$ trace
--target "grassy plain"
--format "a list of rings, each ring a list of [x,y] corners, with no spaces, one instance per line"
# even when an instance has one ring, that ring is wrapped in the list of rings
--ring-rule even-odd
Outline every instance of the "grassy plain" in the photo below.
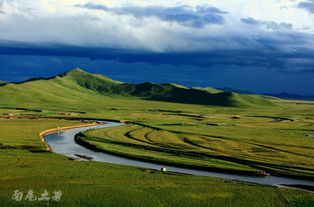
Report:
[[[31,202],[27,201],[16,202],[11,199],[14,190],[19,190],[25,193],[30,189],[34,190],[35,195],[39,196],[45,190],[51,193],[56,190],[60,190],[64,193],[60,202],[50,202],[49,206],[79,207],[84,206],[115,206],[123,207],[154,206],[158,207],[179,206],[211,206],[215,207],[224,206],[277,206],[288,206],[311,207],[314,202],[313,194],[298,190],[266,186],[222,179],[176,174],[165,174],[149,171],[139,168],[94,162],[78,161],[69,160],[64,156],[52,153],[32,153],[24,145],[32,145],[44,148],[38,135],[40,131],[61,126],[78,125],[80,122],[45,119],[27,120],[25,119],[0,119],[2,146],[7,146],[0,149],[0,190],[0,206],[46,206],[48,202],[40,201]]]
[[[103,96],[101,100],[96,99],[89,102],[83,100],[76,104],[59,104],[59,107],[43,103],[41,108],[37,107],[32,110],[22,109],[2,109],[4,115],[7,110],[14,116],[37,117],[65,117],[78,117],[126,120],[132,123],[143,124],[147,127],[137,125],[131,126],[130,130],[137,127],[134,137],[143,141],[138,145],[143,145],[146,134],[150,134],[153,140],[149,143],[151,147],[146,149],[142,146],[132,147],[115,143],[104,142],[108,137],[103,135],[108,129],[101,130],[96,134],[88,134],[89,137],[106,138],[97,143],[114,152],[129,152],[129,155],[135,156],[139,154],[156,160],[212,168],[253,172],[262,170],[278,174],[307,177],[313,177],[314,167],[314,139],[305,136],[314,132],[314,106],[289,101],[273,100],[276,105],[260,107],[228,107],[208,106],[163,102],[146,100],[141,100],[134,98],[123,98],[116,96]],[[115,132],[115,138],[122,137],[127,144],[131,139],[124,136],[129,130],[120,126],[121,132]],[[174,159],[173,154],[182,154]],[[191,151],[192,155],[184,156]],[[131,155],[131,147],[134,153]]]
[[[193,166],[204,166],[205,161],[208,167],[219,167],[224,169],[245,170],[253,171],[259,169],[276,174],[314,178],[314,140],[305,135],[314,133],[314,106],[301,101],[284,101],[276,100],[277,106],[273,107],[243,108],[211,107],[197,107],[184,108],[180,105],[175,105],[176,109],[163,106],[165,110],[153,111],[151,103],[135,113],[129,113],[128,116],[117,118],[126,119],[136,124],[112,128],[95,130],[84,133],[81,138],[102,149],[116,153],[125,154],[139,158],[191,165],[191,159],[195,161]],[[216,156],[226,162],[217,163]],[[232,161],[235,165],[230,165],[227,161]],[[183,155],[176,158],[172,155]]]
[[[111,128],[93,130],[83,133],[76,138],[106,151],[118,154],[126,155],[140,159],[158,161],[175,164],[180,166],[187,165],[197,168],[219,169],[227,171],[243,171],[237,173],[255,172],[261,169],[274,174],[292,175],[314,177],[314,148],[307,145],[314,144],[313,140],[306,141],[307,137],[301,138],[302,130],[296,131],[294,134],[290,132],[296,124],[292,125],[288,123],[267,126],[267,122],[273,121],[267,119],[263,122],[258,122],[253,118],[249,117],[248,120],[243,120],[236,122],[238,126],[234,127],[219,126],[219,122],[209,128],[206,124],[195,124],[194,126],[186,127],[174,124],[174,127],[154,128],[132,124]],[[233,127],[237,129],[232,132],[242,136],[224,133],[221,131],[231,131]],[[286,127],[286,130],[275,127]]]

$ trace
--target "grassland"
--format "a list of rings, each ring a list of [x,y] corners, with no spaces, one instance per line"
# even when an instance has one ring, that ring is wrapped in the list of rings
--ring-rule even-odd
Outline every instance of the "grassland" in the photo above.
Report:
[[[314,172],[314,140],[304,136],[312,131],[311,127],[314,122],[307,120],[297,120],[280,117],[243,115],[235,115],[231,116],[219,114],[220,115],[204,116],[190,115],[179,113],[175,116],[182,116],[193,118],[189,123],[179,122],[174,122],[165,124],[155,123],[151,123],[152,126],[139,124],[130,124],[113,128],[93,130],[80,134],[76,139],[105,151],[145,160],[149,160],[188,166],[196,168],[211,169],[219,169],[227,171],[237,171],[256,172],[260,169],[275,174],[313,178]],[[164,116],[160,113],[159,117]]]
[[[46,190],[51,193],[55,190],[60,190],[64,193],[60,202],[51,202],[50,206],[78,207],[83,206],[117,206],[121,207],[154,206],[184,206],[188,207],[193,206],[274,206],[278,207],[283,206],[313,206],[314,198],[312,193],[291,189],[280,188],[207,177],[190,176],[179,174],[164,174],[139,168],[100,163],[68,160],[67,157],[51,153],[33,153],[24,145],[44,148],[38,135],[40,131],[59,126],[79,125],[79,122],[71,121],[44,119],[33,120],[25,119],[1,119],[0,123],[1,133],[1,143],[6,146],[0,149],[1,170],[0,175],[0,206],[46,206],[46,202],[13,201],[11,197],[14,190],[18,189],[23,192],[27,192],[31,188],[37,195]]]
[[[230,107],[177,103],[170,101],[158,101],[130,95],[135,86],[138,94],[145,94],[148,90],[144,87],[151,87],[152,83],[138,84],[144,88],[141,93],[136,85],[129,89],[124,84],[99,75],[92,75],[80,70],[75,70],[68,73],[48,79],[37,80],[18,84],[11,84],[0,87],[0,112],[3,116],[42,117],[77,117],[125,120],[136,125],[120,127],[121,131],[113,129],[114,133],[109,140],[106,134],[108,129],[104,129],[95,134],[86,134],[89,142],[105,150],[126,155],[125,151],[131,152],[127,155],[134,157],[175,164],[179,164],[214,170],[233,171],[244,173],[253,173],[264,171],[276,174],[313,178],[314,172],[314,141],[305,135],[314,131],[314,116],[313,105],[307,105],[305,101],[284,101],[277,99],[267,99],[266,104],[261,104],[260,97],[247,102],[244,101],[258,95],[247,95],[233,94],[229,106],[235,101],[243,107]],[[186,90],[185,87],[174,84],[163,84],[164,89],[166,95],[170,86]],[[221,91],[208,88],[198,88],[199,91],[207,91],[212,94],[220,94]],[[253,107],[252,102],[257,102]],[[126,93],[125,97],[120,95]],[[174,155],[179,155],[174,159]],[[119,137],[119,141],[115,140]]]
[[[39,132],[59,126],[80,125],[78,121],[47,119],[47,117],[74,119],[87,118],[125,120],[132,124],[121,127],[85,132],[84,139],[104,149],[134,157],[143,156],[152,160],[177,163],[213,169],[252,172],[263,170],[280,174],[313,178],[314,139],[305,136],[314,132],[314,106],[305,101],[286,101],[275,99],[260,100],[262,97],[231,95],[229,107],[211,104],[205,105],[181,103],[173,100],[159,100],[155,97],[143,97],[127,94],[112,93],[120,83],[100,76],[83,75],[75,72],[47,80],[39,80],[16,84],[9,84],[0,87],[0,123],[0,206],[29,206],[28,202],[18,203],[11,201],[11,196],[14,190],[26,191],[32,188],[36,193],[46,189],[50,191],[61,189],[64,193],[64,198],[60,203],[49,206],[207,206],[314,206],[314,194],[296,190],[271,187],[221,179],[153,172],[138,168],[101,163],[72,161],[63,156],[52,153],[34,153],[30,151],[45,148],[38,136]],[[200,89],[215,93],[220,92],[209,89]],[[43,203],[36,203],[32,206],[43,206]],[[171,87],[183,88],[171,83]],[[104,93],[107,89],[111,92]]]

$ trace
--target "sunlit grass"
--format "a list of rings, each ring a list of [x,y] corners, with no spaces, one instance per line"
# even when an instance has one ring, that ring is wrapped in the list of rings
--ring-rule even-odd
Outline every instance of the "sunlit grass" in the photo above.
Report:
[[[174,174],[150,173],[140,168],[130,167],[96,162],[72,161],[63,156],[52,153],[33,153],[25,149],[0,149],[0,206],[46,206],[47,203],[38,201],[30,203],[26,201],[17,202],[10,199],[15,189],[25,192],[32,188],[37,196],[45,190],[52,192],[59,189],[64,193],[60,202],[50,202],[50,206],[79,207],[87,206],[132,207],[145,206],[149,207],[206,206],[212,207],[227,206],[265,206],[275,207],[288,205],[293,206],[311,206],[314,201],[313,195],[303,191],[279,188],[222,179]],[[2,132],[0,138],[0,143],[19,145],[23,143],[36,143],[39,138],[38,135],[41,130],[58,126],[65,126],[78,124],[77,122],[58,120],[43,120],[1,120]],[[19,123],[23,123],[24,131],[20,129]]]

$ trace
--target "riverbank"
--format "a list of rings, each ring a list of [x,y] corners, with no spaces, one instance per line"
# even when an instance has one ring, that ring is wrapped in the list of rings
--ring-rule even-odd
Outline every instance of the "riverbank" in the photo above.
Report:
[[[99,161],[104,163],[113,163],[115,164],[142,167],[145,169],[155,169],[151,172],[158,172],[162,168],[167,168],[167,171],[174,172],[173,175],[179,173],[194,175],[208,176],[210,177],[225,178],[233,180],[246,181],[246,182],[277,186],[283,184],[293,185],[314,186],[314,182],[312,181],[272,176],[268,176],[264,177],[258,176],[243,175],[218,172],[199,170],[194,170],[186,168],[181,168],[163,164],[154,164],[153,162],[147,161],[145,162],[130,158],[124,158],[121,156],[116,156],[111,153],[101,152],[94,151],[87,148],[76,143],[74,139],[75,135],[81,132],[92,129],[98,128],[110,128],[121,125],[117,123],[109,123],[105,123],[107,124],[91,127],[81,128],[69,130],[59,133],[55,133],[46,135],[46,140],[50,143],[54,150],[54,152],[72,157],[76,157],[75,154],[81,154],[93,157],[95,161]],[[145,172],[148,171],[141,169]]]
[[[297,159],[299,155],[293,151],[289,152],[278,149],[276,145],[258,143],[251,141],[236,141],[229,137],[225,137],[216,135],[208,135],[195,132],[195,133],[173,130],[167,130],[157,127],[133,122],[133,123],[114,128],[109,128],[90,131],[82,133],[76,137],[76,141],[83,145],[92,149],[132,159],[193,169],[247,175],[266,175],[269,173],[276,176],[280,176],[310,180],[314,179],[310,163],[306,166],[296,166],[293,168],[286,160],[274,155],[281,153],[285,153],[288,155],[295,155]],[[233,150],[237,148],[241,150]],[[253,156],[247,156],[249,154]]]
[[[40,137],[42,142],[44,143],[46,147],[46,151],[51,152],[52,152],[52,149],[46,141],[44,137],[44,136],[52,133],[59,132],[72,129],[87,127],[99,125],[99,123],[95,122],[94,122],[90,124],[84,124],[75,126],[61,127],[51,129],[43,131],[39,134]]]

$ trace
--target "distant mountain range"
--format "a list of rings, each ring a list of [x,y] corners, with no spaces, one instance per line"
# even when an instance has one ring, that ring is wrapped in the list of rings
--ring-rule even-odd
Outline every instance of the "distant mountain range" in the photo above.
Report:
[[[314,100],[314,96],[304,96],[295,94],[283,93],[277,93],[279,94],[273,93],[267,93],[263,94],[260,95],[263,95],[268,96],[275,97],[283,99],[288,99],[305,100]],[[227,92],[232,92],[242,94],[254,94],[254,93],[249,91],[239,90],[231,88],[218,88],[219,90]]]
[[[288,99],[303,100],[314,100],[314,96],[305,96],[293,94],[283,93],[279,93],[281,94],[264,94],[264,95],[276,97],[284,99]]]
[[[172,83],[157,84],[149,82],[138,84],[125,83],[113,80],[105,76],[97,74],[97,75],[88,73],[80,69],[75,69],[65,73],[49,78],[35,78],[19,83],[8,83],[2,82],[0,89],[0,105],[5,106],[12,106],[35,105],[42,102],[49,103],[62,103],[64,104],[78,102],[83,103],[96,97],[100,98],[103,97],[137,98],[138,99],[159,101],[181,103],[220,106],[249,106],[272,105],[268,97],[252,94],[242,94],[231,92],[227,92],[211,88],[190,88],[180,85]]]

